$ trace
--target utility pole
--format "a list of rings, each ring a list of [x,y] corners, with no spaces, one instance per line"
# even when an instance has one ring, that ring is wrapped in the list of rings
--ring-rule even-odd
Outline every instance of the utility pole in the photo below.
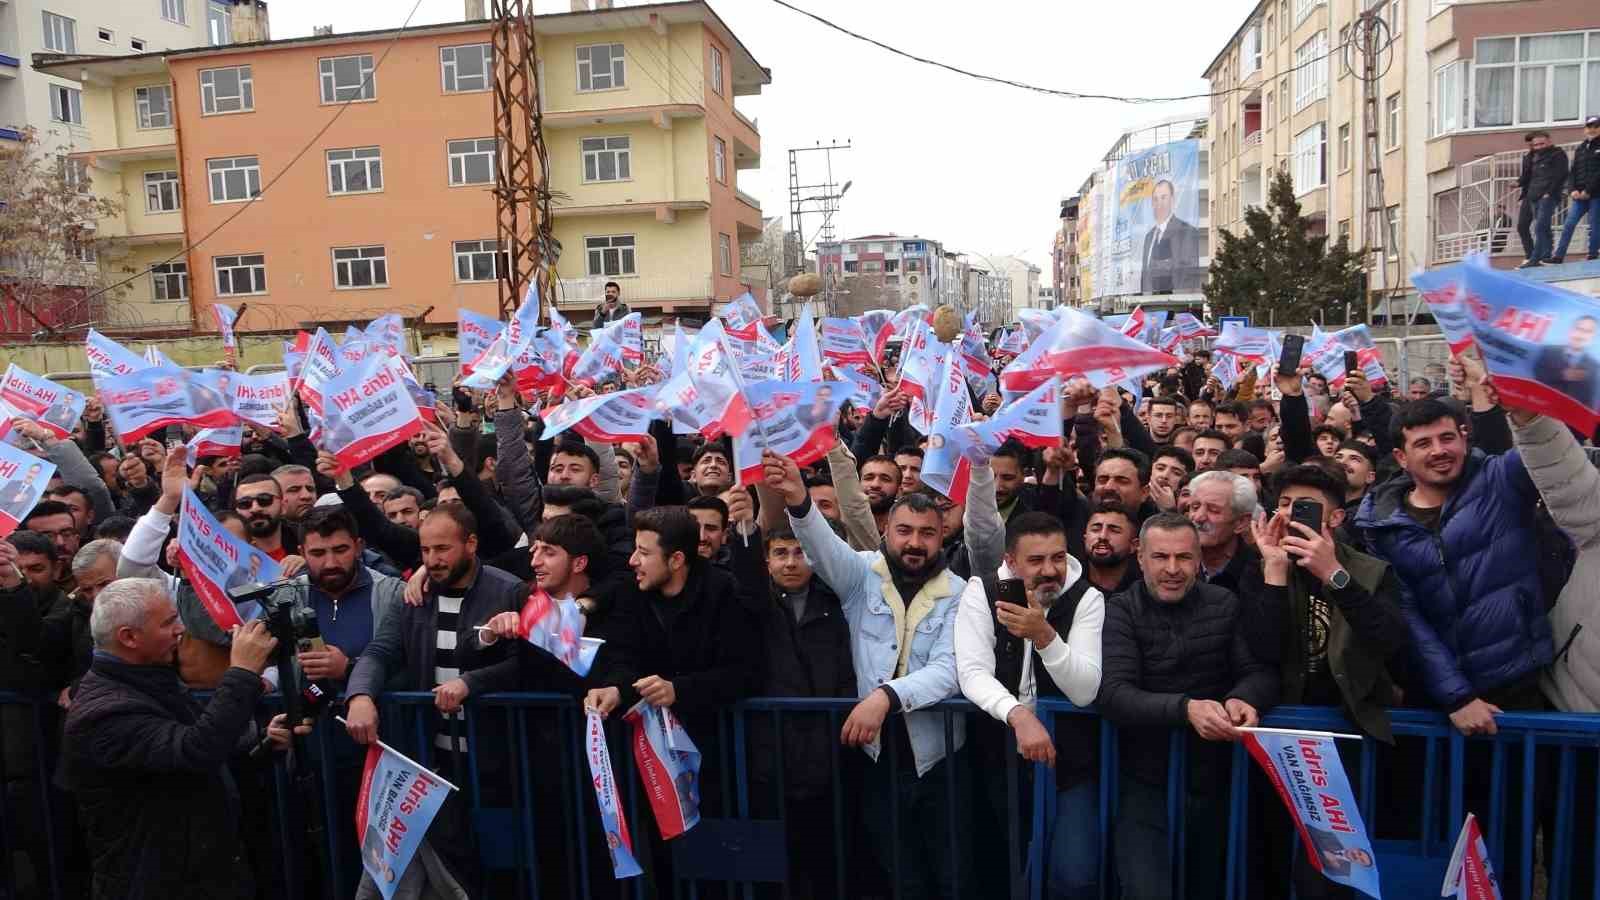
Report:
[[[554,304],[554,267],[561,250],[552,233],[549,185],[549,164],[542,133],[542,113],[537,73],[532,0],[491,0],[491,16],[495,21],[491,37],[495,69],[494,98],[494,132],[497,156],[495,194],[499,248],[497,259],[499,318],[508,320],[520,302],[529,283],[538,278],[544,304]]]
[[[1364,171],[1365,245],[1368,255],[1367,323],[1372,321],[1374,294],[1390,294],[1399,280],[1398,264],[1394,279],[1389,277],[1388,260],[1390,237],[1382,168],[1383,156],[1380,135],[1379,82],[1393,62],[1392,30],[1378,12],[1388,5],[1367,9],[1353,22],[1349,40],[1360,57],[1359,70],[1352,72],[1361,81]],[[1348,46],[1343,54],[1347,68],[1352,68]],[[1375,273],[1378,287],[1373,289],[1370,280]]]
[[[821,201],[823,220],[818,235],[819,243],[831,243],[834,239],[833,215],[837,212],[839,202],[848,186],[841,190],[835,182],[832,169],[832,152],[836,150],[844,151],[852,149],[849,138],[842,144],[833,139],[825,145],[818,141],[811,147],[789,148],[788,156],[790,228],[796,235],[800,250],[796,270],[785,274],[791,275],[803,270],[806,242],[803,229],[804,213],[803,205],[810,201]],[[799,173],[799,153],[820,152],[824,154],[825,174],[822,183],[801,185]],[[823,281],[823,303],[827,315],[832,315],[831,295],[826,274],[818,272]],[[805,192],[813,190],[821,191],[813,196],[804,196]]]

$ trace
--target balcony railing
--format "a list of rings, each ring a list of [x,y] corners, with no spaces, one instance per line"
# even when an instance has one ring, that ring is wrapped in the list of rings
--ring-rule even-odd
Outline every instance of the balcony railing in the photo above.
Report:
[[[1523,151],[1505,151],[1476,159],[1457,168],[1457,187],[1435,194],[1432,199],[1433,240],[1430,264],[1439,265],[1458,261],[1473,253],[1486,251],[1495,256],[1521,256],[1523,249],[1516,235],[1516,225],[1522,199],[1519,181]],[[1552,222],[1558,238],[1570,205],[1564,193]],[[1586,247],[1587,225],[1581,223],[1574,234],[1573,246]],[[1576,143],[1561,145],[1562,152],[1570,154]]]
[[[604,297],[604,286],[607,281],[615,281],[621,287],[621,301],[630,304],[696,300],[708,300],[712,295],[712,278],[707,275],[695,276],[596,276],[573,279],[560,279],[557,302],[560,307],[592,305],[601,302]]]
[[[1250,133],[1245,136],[1241,144],[1241,151],[1260,146],[1262,142],[1263,129],[1258,129]]]

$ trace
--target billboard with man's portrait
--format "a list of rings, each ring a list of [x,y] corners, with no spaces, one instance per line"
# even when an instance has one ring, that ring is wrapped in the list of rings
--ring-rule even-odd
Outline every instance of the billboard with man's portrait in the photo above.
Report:
[[[1200,164],[1200,141],[1184,140],[1159,145],[1124,157],[1116,163],[1103,211],[1106,222],[1100,251],[1103,261],[1094,293],[1102,296],[1194,292],[1201,290],[1206,272],[1200,261],[1207,253],[1207,237],[1200,225],[1200,193],[1204,180]]]

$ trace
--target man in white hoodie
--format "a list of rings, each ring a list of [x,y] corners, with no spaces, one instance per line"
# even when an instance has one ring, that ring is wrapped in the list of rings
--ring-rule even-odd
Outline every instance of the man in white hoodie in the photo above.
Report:
[[[1045,512],[1026,512],[1008,524],[1005,558],[997,573],[971,578],[960,600],[954,636],[958,676],[963,694],[983,711],[1012,730],[1022,757],[1054,768],[1057,812],[1050,837],[1046,897],[1097,896],[1101,851],[1098,839],[1098,731],[1095,720],[1076,716],[1061,716],[1056,729],[1060,749],[1033,711],[1037,697],[1064,698],[1080,708],[1093,704],[1101,681],[1101,636],[1105,612],[1103,594],[1086,579],[1080,563],[1068,553],[1065,528],[1058,518]],[[1003,599],[1018,600],[1018,587],[1025,595],[1025,605]]]

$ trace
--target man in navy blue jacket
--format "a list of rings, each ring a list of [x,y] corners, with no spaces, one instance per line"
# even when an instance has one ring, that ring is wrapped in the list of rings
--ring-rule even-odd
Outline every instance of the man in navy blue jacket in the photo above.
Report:
[[[1404,406],[1392,422],[1395,458],[1404,471],[1367,494],[1355,522],[1374,554],[1390,563],[1403,584],[1402,609],[1411,632],[1420,687],[1431,704],[1447,711],[1454,725],[1465,735],[1497,733],[1493,715],[1504,709],[1538,709],[1544,706],[1537,679],[1553,657],[1552,630],[1542,597],[1534,516],[1539,494],[1516,450],[1493,457],[1468,447],[1459,414],[1437,400],[1421,400]]]

